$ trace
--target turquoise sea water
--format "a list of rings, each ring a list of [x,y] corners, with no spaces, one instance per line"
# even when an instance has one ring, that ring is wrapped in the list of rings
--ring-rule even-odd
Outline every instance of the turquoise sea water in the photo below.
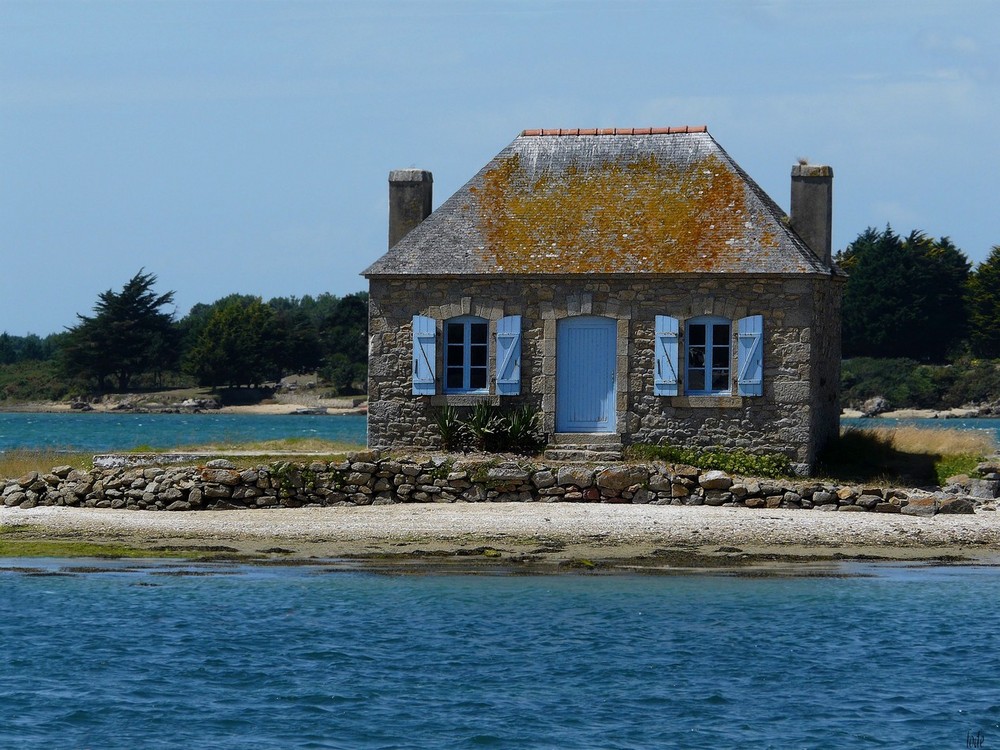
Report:
[[[218,440],[248,441],[292,437],[316,437],[364,445],[366,438],[366,417],[358,415],[338,416],[294,416],[219,414],[122,414],[112,413],[62,414],[0,413],[0,450],[45,448],[99,452],[131,449],[141,445],[164,449],[187,445],[202,444]],[[859,427],[910,424],[931,428],[980,429],[991,431],[1000,439],[1000,419],[960,420],[930,420],[844,419],[842,425]]]
[[[996,646],[1000,567],[843,566],[844,577],[744,578],[705,575],[669,577],[376,575],[332,565],[277,567],[0,559],[0,748],[477,748],[834,748],[988,748],[1000,745],[1000,659]],[[101,451],[135,447],[311,435],[364,442],[364,417],[288,417],[232,415],[0,415],[0,447],[51,447]],[[968,428],[1000,429],[1000,420],[969,420]],[[923,420],[931,427],[961,427],[957,420]]]
[[[1000,744],[1000,659],[996,647],[996,603],[1000,597],[1000,569],[844,566],[859,577],[737,578],[707,575],[668,577],[379,575],[325,567],[228,567],[112,564],[112,572],[71,572],[83,562],[0,561],[36,570],[0,571],[0,748],[71,748],[839,748],[965,748],[970,737],[983,736],[986,748]]]
[[[342,441],[362,445],[366,443],[366,417],[362,415],[324,416],[293,416],[226,414],[180,414],[74,413],[64,414],[0,413],[0,452],[18,448],[36,449],[45,448],[99,452],[131,449],[141,445],[164,449],[208,443],[214,441],[243,441],[298,437],[311,437]]]

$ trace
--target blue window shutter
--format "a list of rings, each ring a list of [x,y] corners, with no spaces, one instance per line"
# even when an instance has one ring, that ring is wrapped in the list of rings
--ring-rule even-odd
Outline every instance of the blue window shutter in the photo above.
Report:
[[[412,320],[413,338],[412,381],[412,394],[417,395],[435,395],[436,333],[436,324],[435,319],[423,316],[414,315]]]
[[[674,317],[659,315],[655,317],[654,358],[654,394],[661,396],[678,396],[679,327],[679,321]]]
[[[502,318],[497,322],[496,337],[496,391],[498,395],[516,395],[520,394],[521,370],[521,316],[515,315]]]
[[[740,396],[763,396],[763,372],[762,361],[763,339],[763,316],[755,315],[738,320],[737,364],[738,368],[738,391]]]

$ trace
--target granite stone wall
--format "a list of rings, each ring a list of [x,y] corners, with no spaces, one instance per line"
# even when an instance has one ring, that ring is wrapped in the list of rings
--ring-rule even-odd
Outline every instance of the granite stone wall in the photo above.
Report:
[[[496,320],[507,315],[522,315],[522,395],[502,398],[504,404],[530,403],[543,412],[543,430],[555,432],[556,334],[559,319],[579,315],[605,316],[618,321],[616,424],[623,443],[668,443],[676,445],[739,447],[752,451],[785,453],[805,472],[814,465],[818,450],[839,427],[839,279],[816,277],[674,275],[657,277],[633,276],[519,278],[516,283],[504,278],[406,279],[372,278],[370,289],[369,444],[371,448],[403,447],[433,447],[439,444],[433,411],[443,405],[467,408],[483,396],[442,394],[442,321],[460,315],[475,315],[490,320],[492,357]],[[720,396],[657,396],[653,394],[654,336],[655,315],[678,317],[683,335],[685,319],[712,314],[733,320],[758,313],[764,317],[764,394],[760,397]],[[438,396],[411,396],[411,318],[416,313],[438,320]],[[494,394],[494,365],[492,361],[490,394]]]
[[[201,466],[126,466],[86,471],[63,465],[45,473],[33,471],[16,479],[0,480],[0,500],[5,508],[31,509],[43,505],[149,511],[179,511],[383,505],[402,503],[508,502],[579,502],[803,509],[830,511],[865,511],[928,516],[940,513],[973,513],[978,508],[995,511],[995,499],[1000,490],[1000,475],[995,464],[981,466],[987,479],[972,480],[934,492],[873,485],[841,485],[806,480],[742,478],[685,465],[664,463],[595,465],[527,462],[494,456],[433,455],[383,455],[375,451],[361,451],[339,461],[285,462],[242,468],[223,458]]]

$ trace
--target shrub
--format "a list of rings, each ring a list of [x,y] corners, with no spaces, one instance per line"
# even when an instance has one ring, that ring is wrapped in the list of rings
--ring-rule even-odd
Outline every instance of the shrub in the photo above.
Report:
[[[525,405],[507,411],[483,399],[476,403],[465,420],[461,418],[457,409],[449,406],[442,407],[435,415],[442,445],[447,450],[468,450],[473,447],[484,452],[511,452],[529,454],[537,452],[544,443],[540,432],[538,412],[533,406]]]
[[[845,404],[858,405],[878,395],[886,398],[893,408],[915,407],[932,408],[938,405],[947,384],[933,376],[943,368],[921,365],[911,359],[854,358],[843,362],[841,376],[842,397]]]
[[[50,360],[38,361],[30,360],[14,364],[0,365],[0,401],[8,400],[12,401],[57,400],[66,396],[70,389],[70,384],[60,378],[56,364]]]
[[[506,415],[506,434],[511,451],[523,453],[533,453],[538,451],[543,443],[539,423],[539,412],[529,405],[525,404]]]
[[[499,452],[500,436],[504,427],[503,421],[498,407],[484,400],[476,403],[466,423],[466,427],[471,436],[474,446],[481,451],[492,452]]]
[[[1000,367],[993,360],[979,360],[963,357],[948,365],[934,365],[920,364],[910,359],[882,359],[861,357],[843,361],[841,373],[842,400],[845,405],[859,406],[872,397],[884,396],[894,408],[952,408],[975,403],[993,402],[1000,399]]]
[[[626,448],[625,456],[630,460],[661,460],[676,463],[683,463],[692,465],[702,469],[717,469],[731,473],[752,476],[775,477],[787,476],[792,473],[791,460],[783,454],[775,453],[754,454],[742,449],[726,450],[719,448],[711,450],[705,450],[694,448],[683,448],[667,445],[636,444]]]
[[[441,438],[443,447],[447,450],[452,451],[465,450],[469,444],[469,435],[466,425],[459,419],[457,410],[449,406],[444,406],[435,413],[435,419]]]

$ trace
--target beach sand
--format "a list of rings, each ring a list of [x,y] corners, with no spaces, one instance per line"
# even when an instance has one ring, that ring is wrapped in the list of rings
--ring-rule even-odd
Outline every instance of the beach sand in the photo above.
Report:
[[[693,569],[752,569],[836,563],[845,560],[890,560],[1000,564],[1000,514],[992,512],[924,518],[886,514],[706,507],[551,503],[464,503],[456,504],[404,504],[381,506],[190,512],[125,511],[53,507],[0,509],[0,526],[6,539],[114,543],[161,551],[169,558],[171,551],[228,553],[231,557],[306,562],[347,559],[364,567],[427,565],[479,569],[501,566],[544,572],[569,569],[671,571]]]

